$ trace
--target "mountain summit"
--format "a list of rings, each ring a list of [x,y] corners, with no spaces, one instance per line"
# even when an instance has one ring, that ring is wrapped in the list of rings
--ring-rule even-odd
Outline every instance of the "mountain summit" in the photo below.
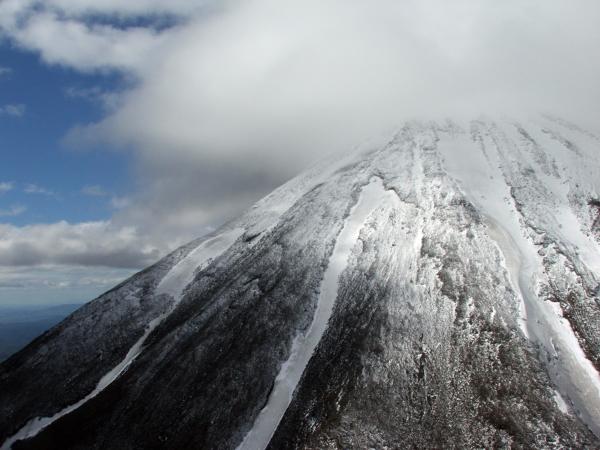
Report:
[[[600,138],[556,117],[523,121],[481,119],[467,123],[408,123],[389,140],[324,162],[277,189],[236,220],[182,248],[83,307],[0,365],[0,441],[5,449],[116,449],[579,448],[600,447]]]

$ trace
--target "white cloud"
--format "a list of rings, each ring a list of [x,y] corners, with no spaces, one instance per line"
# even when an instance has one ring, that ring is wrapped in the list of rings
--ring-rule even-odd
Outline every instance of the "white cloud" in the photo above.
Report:
[[[154,53],[168,35],[153,27],[135,26],[123,27],[117,21],[121,19],[154,16],[165,14],[181,15],[190,13],[201,7],[204,2],[184,1],[165,2],[151,1],[129,1],[125,2],[109,1],[98,2],[79,0],[4,0],[0,5],[0,29],[23,48],[39,52],[42,58],[48,63],[64,65],[84,71],[115,69],[139,72],[148,67]],[[109,25],[104,21],[93,20],[99,15],[113,17],[117,22]]]
[[[81,192],[85,195],[89,196],[102,197],[107,196],[108,194],[101,186],[97,185],[85,185],[81,190]]]
[[[0,224],[0,266],[35,266],[49,264],[115,267],[124,268],[141,268],[154,262],[167,249],[158,247],[139,234],[135,228],[130,226],[118,226],[108,221],[89,222],[72,224],[62,221],[57,223],[31,225],[19,227],[7,224]]]
[[[0,182],[0,195],[4,194],[10,191],[14,188],[14,183],[10,182]]]
[[[22,117],[25,113],[26,109],[25,105],[21,104],[6,104],[0,107],[0,116],[5,115],[15,117]]]
[[[72,133],[72,141],[105,139],[117,144],[133,144],[153,163],[165,157],[199,161],[215,160],[257,169],[267,163],[287,176],[329,146],[348,146],[380,129],[397,124],[406,116],[509,109],[557,109],[566,114],[598,113],[600,67],[591,57],[600,42],[600,5],[594,0],[555,1],[539,0],[498,1],[382,0],[375,3],[336,0],[292,2],[257,0],[224,2],[139,0],[130,2],[79,0],[5,0],[4,31],[23,46],[39,51],[45,60],[87,70],[106,68],[126,70],[138,76],[141,84],[122,99],[122,105],[102,123]],[[94,14],[131,17],[171,14],[179,19],[172,28],[130,27],[93,23]],[[87,96],[101,93],[74,91],[73,95]]]
[[[20,215],[28,209],[25,206],[21,205],[13,205],[7,209],[1,209],[0,207],[0,217],[15,217],[19,215]]]
[[[56,193],[50,190],[35,184],[30,183],[25,185],[23,191],[28,194],[36,194],[50,196],[56,196]]]
[[[17,34],[19,42],[25,47],[40,50],[43,58],[47,62],[71,66],[81,70],[90,70],[114,67],[121,69],[136,69],[144,65],[150,53],[160,42],[161,36],[153,31],[142,28],[133,28],[126,31],[103,25],[89,25],[73,20],[63,20],[55,14],[48,13],[37,15],[30,20],[26,28],[18,30]],[[39,45],[46,42],[50,45]]]
[[[330,146],[345,146],[414,115],[476,113],[503,110],[556,110],[560,113],[586,115],[598,113],[600,65],[588,57],[600,46],[599,4],[588,1],[561,2],[541,0],[493,2],[423,0],[366,2],[309,0],[294,3],[271,0],[252,0],[229,3],[229,7],[209,18],[201,17],[169,32],[169,39],[154,51],[152,69],[142,73],[142,83],[124,99],[122,107],[103,122],[85,130],[88,139],[106,138],[117,144],[132,144],[141,150],[144,158],[155,160],[166,157],[190,160],[205,164],[209,160],[225,161],[253,168],[266,164],[289,173]],[[535,16],[522,12],[535,9]]]

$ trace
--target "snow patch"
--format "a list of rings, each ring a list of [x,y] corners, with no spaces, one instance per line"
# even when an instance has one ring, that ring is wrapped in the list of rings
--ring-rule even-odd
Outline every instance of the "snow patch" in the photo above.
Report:
[[[244,228],[236,228],[220,234],[203,242],[196,248],[174,266],[163,278],[156,289],[155,295],[168,294],[174,299],[176,303],[182,298],[182,294],[184,290],[193,280],[196,271],[201,270],[213,259],[221,254],[235,242],[244,232]]]
[[[530,264],[526,269],[522,264],[523,258],[519,255],[519,251],[512,237],[500,226],[492,219],[488,217],[488,234],[495,242],[504,258],[504,265],[509,275],[511,285],[520,300],[518,322],[520,328],[526,338],[530,339],[527,323],[527,314],[526,299],[531,298],[533,294],[530,292],[527,278],[528,272],[532,269]]]
[[[568,405],[560,393],[556,390],[554,392],[554,399],[560,411],[564,413],[565,414],[570,414]]]

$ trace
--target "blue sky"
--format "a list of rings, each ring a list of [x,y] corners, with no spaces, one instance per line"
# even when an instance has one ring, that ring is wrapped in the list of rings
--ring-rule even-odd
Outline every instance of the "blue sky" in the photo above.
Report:
[[[0,182],[11,183],[14,188],[0,196],[0,210],[7,210],[16,206],[27,208],[22,214],[2,217],[2,221],[17,225],[64,220],[74,222],[108,219],[112,212],[110,201],[113,196],[124,197],[131,189],[131,155],[121,151],[104,151],[100,149],[73,149],[63,144],[64,137],[75,124],[92,122],[100,119],[106,112],[99,99],[82,97],[90,89],[113,92],[118,89],[122,81],[118,74],[82,74],[71,69],[42,63],[38,55],[18,49],[5,40],[0,45],[0,66],[11,70],[0,78],[0,105],[23,105],[24,111],[21,117],[5,115],[0,116],[0,146],[3,155],[0,167]],[[97,188],[86,190],[100,194],[103,190],[107,195],[85,195],[86,189],[92,186]]]

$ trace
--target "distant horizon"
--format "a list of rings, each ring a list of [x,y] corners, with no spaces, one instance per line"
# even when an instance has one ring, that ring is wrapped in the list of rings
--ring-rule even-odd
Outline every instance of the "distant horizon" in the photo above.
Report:
[[[70,303],[53,305],[43,304],[33,305],[29,304],[13,305],[0,304],[0,312],[3,313],[0,317],[0,362],[30,343],[30,342],[53,326],[57,324],[74,311],[80,308],[84,303]]]
[[[37,303],[24,303],[26,304],[21,303],[15,304],[17,303],[4,303],[0,304],[0,309],[20,309],[43,308],[48,308],[48,309],[67,306],[78,305],[82,305],[94,299],[78,302],[59,303],[55,304]]]

